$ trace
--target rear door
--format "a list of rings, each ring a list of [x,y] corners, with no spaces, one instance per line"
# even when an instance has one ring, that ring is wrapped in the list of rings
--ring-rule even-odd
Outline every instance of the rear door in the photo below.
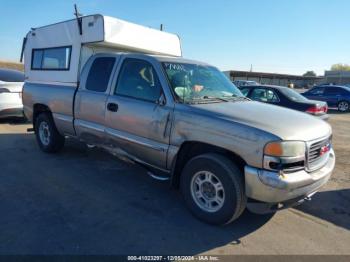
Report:
[[[84,69],[82,75],[79,89],[76,95],[74,109],[75,118],[74,122],[77,136],[89,143],[96,144],[103,144],[105,141],[105,122],[106,102],[109,94],[111,81],[112,77],[111,77],[117,62],[117,57],[105,56],[97,56],[89,60]]]
[[[108,143],[120,148],[138,160],[152,166],[164,169],[166,168],[166,158],[169,145],[171,116],[174,108],[168,104],[165,98],[161,82],[165,83],[162,73],[155,63],[144,59],[124,57],[120,64],[118,71],[118,75],[115,79],[111,93],[107,101],[106,124],[106,131]]]

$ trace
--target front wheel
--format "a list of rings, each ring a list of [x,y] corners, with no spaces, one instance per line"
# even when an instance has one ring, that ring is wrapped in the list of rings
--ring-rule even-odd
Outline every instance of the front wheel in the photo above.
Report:
[[[236,165],[224,156],[216,154],[205,154],[192,158],[186,165],[182,173],[180,187],[186,203],[191,212],[198,218],[203,221],[212,224],[221,225],[230,223],[239,217],[245,209],[246,203],[246,198],[244,190],[243,174]]]
[[[341,112],[345,112],[349,111],[349,102],[345,101],[340,101],[338,104],[338,110]]]
[[[63,148],[65,140],[64,136],[60,135],[58,131],[53,120],[51,115],[48,113],[41,113],[37,118],[35,124],[35,132],[37,141],[41,150],[47,153],[54,153],[59,151]]]

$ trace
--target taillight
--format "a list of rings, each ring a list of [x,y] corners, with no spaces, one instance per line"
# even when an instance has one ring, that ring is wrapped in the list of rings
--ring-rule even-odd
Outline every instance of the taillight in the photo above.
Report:
[[[328,111],[327,110],[325,107],[317,106],[318,105],[314,106],[313,106],[307,109],[306,112],[312,114],[320,114]]]
[[[322,108],[324,108],[324,113],[327,113],[328,111],[328,105],[326,105]]]
[[[6,88],[0,88],[0,93],[8,93],[11,91]]]

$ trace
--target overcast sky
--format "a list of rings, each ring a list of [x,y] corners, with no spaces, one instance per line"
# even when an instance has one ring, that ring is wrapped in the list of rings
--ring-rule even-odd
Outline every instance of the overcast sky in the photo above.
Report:
[[[223,70],[235,69],[240,70],[249,70],[252,63],[253,71],[288,73],[293,74],[301,74],[308,70],[313,70],[318,74],[322,74],[334,63],[350,63],[350,0],[247,0],[243,1],[225,0],[111,0],[61,0],[57,1],[41,0],[0,0],[0,60],[18,61],[23,37],[31,27],[36,27],[72,18],[73,14],[73,4],[77,3],[81,12],[86,15],[97,13],[112,16],[151,27],[158,28],[162,22],[166,31],[176,33],[181,37],[183,53],[185,57],[204,61],[217,66]]]

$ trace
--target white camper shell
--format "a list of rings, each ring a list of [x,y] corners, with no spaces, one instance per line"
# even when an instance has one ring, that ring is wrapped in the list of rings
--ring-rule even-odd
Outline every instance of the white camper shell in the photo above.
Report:
[[[26,82],[55,84],[53,83],[76,86],[79,79],[79,74],[89,57],[94,54],[102,52],[137,52],[150,54],[171,56],[178,57],[182,56],[180,40],[177,35],[135,24],[111,17],[99,15],[90,15],[34,29],[27,34],[24,53]]]

